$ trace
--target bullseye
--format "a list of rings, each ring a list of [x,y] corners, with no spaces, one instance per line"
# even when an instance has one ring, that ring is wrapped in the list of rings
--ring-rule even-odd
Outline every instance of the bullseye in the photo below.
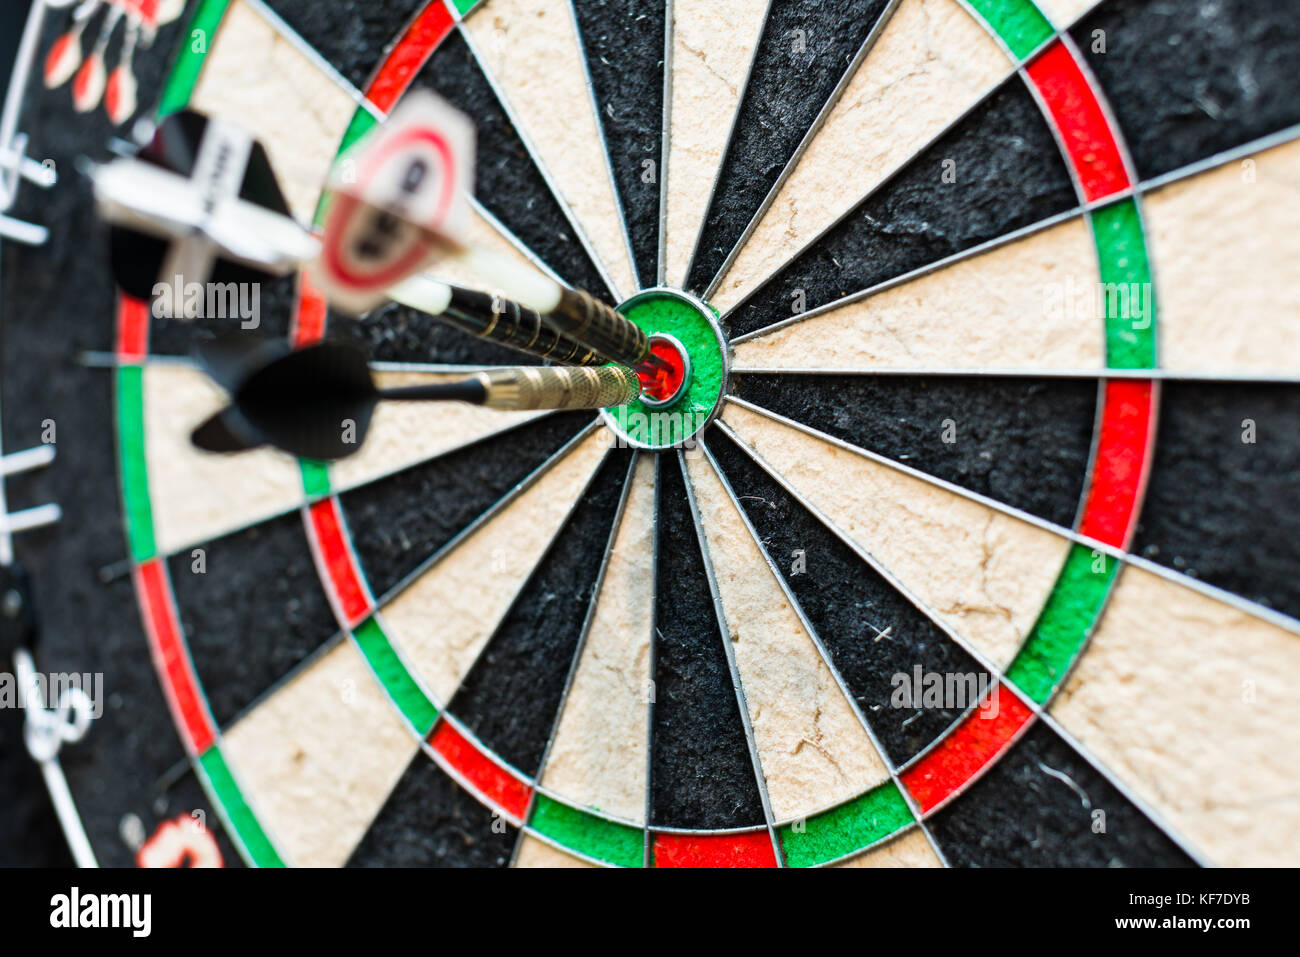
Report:
[[[636,400],[618,408],[607,408],[601,413],[621,443],[630,447],[655,450],[679,447],[700,432],[715,416],[727,379],[728,350],[714,311],[708,304],[680,290],[660,287],[643,291],[617,306],[618,312],[645,332],[650,346],[648,358],[634,366],[642,391]]]
[[[650,337],[651,353],[658,361],[645,363],[636,370],[641,383],[643,404],[657,408],[666,406],[677,400],[689,386],[691,377],[691,365],[689,357],[682,343],[672,336],[657,332]]]

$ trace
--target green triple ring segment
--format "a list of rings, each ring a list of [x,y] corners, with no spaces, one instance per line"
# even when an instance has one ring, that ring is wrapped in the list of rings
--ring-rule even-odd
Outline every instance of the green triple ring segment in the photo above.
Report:
[[[727,346],[714,310],[704,302],[679,291],[667,289],[651,289],[632,297],[618,307],[618,311],[650,335],[658,333],[671,335],[684,346],[691,363],[691,377],[688,387],[678,399],[665,406],[651,407],[638,400],[624,406],[607,409],[602,412],[606,422],[622,443],[635,448],[657,450],[679,447],[699,433],[714,417],[725,389],[728,371]]]

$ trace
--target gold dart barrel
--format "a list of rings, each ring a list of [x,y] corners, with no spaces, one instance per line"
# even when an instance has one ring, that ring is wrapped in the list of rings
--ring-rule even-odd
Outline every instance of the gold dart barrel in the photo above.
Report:
[[[597,367],[529,367],[494,370],[480,373],[475,377],[483,387],[486,397],[483,404],[492,408],[507,410],[571,409],[595,409],[624,405],[634,400],[640,393],[639,379],[633,370],[618,366]]]

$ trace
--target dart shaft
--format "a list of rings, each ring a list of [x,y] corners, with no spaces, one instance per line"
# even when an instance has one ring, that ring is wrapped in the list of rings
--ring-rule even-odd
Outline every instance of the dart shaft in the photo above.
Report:
[[[483,404],[489,407],[504,410],[570,409],[594,409],[624,405],[634,400],[640,393],[639,379],[633,370],[616,366],[596,367],[560,367],[504,369],[481,372],[475,378],[482,386],[486,395]]]

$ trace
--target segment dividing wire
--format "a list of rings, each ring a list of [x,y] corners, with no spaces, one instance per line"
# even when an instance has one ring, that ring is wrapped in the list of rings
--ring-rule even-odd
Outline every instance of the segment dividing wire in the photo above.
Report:
[[[754,212],[739,238],[735,241],[718,269],[709,282],[701,298],[708,299],[716,290],[719,283],[726,274],[804,155],[821,130],[868,55],[891,20],[902,0],[889,0],[830,95],[821,107],[814,121],[797,146],[775,181]]]
[[[902,368],[847,367],[841,368],[805,367],[745,366],[731,370],[739,376],[863,376],[893,378],[910,377],[920,378],[931,377],[959,378],[963,377],[1006,378],[1022,377],[1064,379],[1093,379],[1188,382],[1230,382],[1246,384],[1300,384],[1300,372],[1264,371],[1258,374],[1243,372],[1182,371],[1169,369],[1132,369],[1086,368],[1070,369],[1006,368],[940,368],[936,367]]]
[[[673,51],[675,31],[675,9],[673,0],[664,0],[665,12],[665,30],[663,54],[662,123],[660,145],[659,189],[657,218],[656,267],[655,286],[662,287],[666,284],[666,240],[667,190],[671,145],[671,101],[673,89],[672,79],[674,62]]]
[[[653,460],[654,489],[651,568],[652,595],[650,606],[650,624],[646,700],[645,731],[646,751],[643,867],[650,868],[653,864],[653,835],[652,831],[654,804],[653,800],[654,786],[655,703],[657,696],[658,615],[661,531],[663,523],[661,519],[663,504],[661,470],[666,456],[657,453]]]
[[[1227,150],[1142,182],[1131,172],[1128,187],[1094,201],[1083,201],[1075,208],[985,242],[894,278],[731,340],[733,345],[764,335],[781,327],[808,319],[943,267],[1102,207],[1151,191],[1224,164],[1238,158],[1270,148],[1300,137],[1300,124]],[[1057,29],[1021,60],[1008,51],[1000,38],[995,37],[1013,65],[983,94],[876,184],[855,199],[848,209],[804,242],[797,250],[771,270],[764,279],[721,315],[724,323],[772,278],[778,275],[844,221],[864,202],[883,188],[909,164],[954,130],[1011,78],[1020,76],[1036,98],[1036,88],[1023,77],[1025,66],[1068,33],[1069,26]],[[1131,169],[1127,148],[1116,126],[1111,126],[1122,154]],[[1066,167],[1077,187],[1077,175],[1066,153]],[[1059,134],[1050,115],[1046,123],[1059,142]],[[1111,114],[1104,100],[1099,100],[1109,119]],[[979,24],[985,22],[967,9]],[[1089,70],[1084,76],[1095,83]]]
[[[785,867],[784,851],[778,838],[766,780],[739,670],[713,563],[691,477],[687,468],[684,452],[680,448],[675,453],[683,476],[689,506],[699,545],[722,643],[724,648],[737,705],[744,730],[765,819],[765,824],[778,866]]]
[[[1031,728],[1034,719],[1042,720],[1053,730],[1059,731],[1059,725],[1046,714],[1046,709],[1029,698],[1005,678],[1005,669],[1000,668],[918,597],[885,566],[845,532],[789,482],[780,471],[768,462],[722,420],[717,424],[741,449],[783,487],[787,493],[883,578],[937,627],[1012,693],[1031,714],[1031,719],[1024,723],[1000,751],[1004,753]],[[1071,736],[1062,736],[1097,773],[1143,813],[1187,855],[1205,867],[1208,863],[1204,856],[1153,807],[1136,793],[1085,747]],[[964,793],[998,762],[991,759],[942,802],[924,814],[927,819]],[[902,774],[943,743],[940,737],[897,769]]]
[[[778,569],[725,473],[704,440],[700,439],[700,447],[742,521],[769,570],[817,651],[823,664],[836,682],[837,687],[876,751],[892,782],[907,805],[916,823],[934,852],[945,868],[951,865],[930,831],[919,805],[900,779],[897,767],[863,713],[856,698],[848,687],[823,642],[818,630],[807,616],[801,604]],[[882,844],[897,837],[896,832],[875,843]],[[866,849],[857,849],[844,857],[850,858],[862,853]]]
[[[502,108],[508,120],[543,179],[574,233],[610,292],[618,300],[624,297],[621,291],[559,187],[552,173],[534,144],[527,130],[507,98],[505,92],[480,51],[474,37],[463,21],[458,21],[454,28],[458,31],[469,49]]]
[[[682,283],[684,287],[689,284],[691,274],[698,256],[700,246],[707,224],[708,215],[713,203],[730,148],[738,127],[741,113],[762,42],[764,31],[769,20],[776,0],[767,0],[759,29],[750,56],[745,75],[738,89],[738,93],[724,146],[714,173],[707,198],[701,209],[700,218],[691,249]]]
[[[1229,592],[1172,570],[1121,548],[1081,534],[1074,530],[930,474],[878,453],[822,432],[737,396],[727,396],[726,401],[837,447],[1024,522],[1035,526],[1074,543],[1151,572],[1181,586],[1232,605],[1241,611],[1300,635],[1300,621]],[[730,434],[735,432],[723,420],[719,422]]]
[[[547,765],[568,701],[597,610],[616,541],[619,535],[632,489],[640,452],[632,455],[610,531],[588,602],[588,606],[566,676],[559,701],[545,743],[536,774],[536,785],[530,794],[524,817],[524,825],[531,818]],[[517,858],[525,830],[521,828],[511,858],[512,865]]]
[[[502,512],[547,474],[589,435],[600,421],[594,420],[488,508],[386,592],[375,597],[370,613],[382,617],[383,610],[420,579],[444,560],[477,531]],[[316,661],[348,638],[348,632],[339,630],[319,648],[257,696],[228,723],[233,725],[252,712],[303,673],[309,670]],[[245,528],[251,528],[264,523],[266,519],[248,524]]]
[[[624,200],[614,173],[613,161],[601,116],[599,99],[592,79],[587,47],[583,40],[583,36],[574,0],[567,0],[568,12],[582,65],[584,82],[588,91],[594,120],[612,195],[614,199],[620,228],[632,275],[637,284],[636,293],[648,285],[641,275],[627,222]]]

